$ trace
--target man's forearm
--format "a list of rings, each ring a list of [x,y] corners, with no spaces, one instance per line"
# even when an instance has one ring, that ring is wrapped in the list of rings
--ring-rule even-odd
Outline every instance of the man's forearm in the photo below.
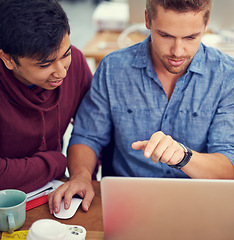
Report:
[[[86,178],[86,180],[90,180],[90,182],[92,178],[92,174],[95,168],[97,160],[95,152],[89,147],[85,145],[81,144],[76,144],[71,146],[70,146],[68,150],[68,167],[71,179],[75,178],[79,176]]]
[[[188,164],[184,166],[181,170],[185,173],[192,178],[196,178],[221,179],[234,179],[234,170],[233,166],[231,162],[225,155],[218,153],[204,154],[193,151],[193,155],[191,159]]]

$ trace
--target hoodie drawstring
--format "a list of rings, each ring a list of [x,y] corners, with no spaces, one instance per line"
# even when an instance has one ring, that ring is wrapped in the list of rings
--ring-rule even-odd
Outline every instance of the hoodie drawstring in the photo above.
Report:
[[[60,124],[61,126],[60,117],[60,107],[58,103],[57,108],[57,119],[58,123],[57,121],[58,125],[58,131],[57,129],[58,135],[58,143],[59,151],[62,151],[61,145],[60,132]]]
[[[46,135],[45,130],[46,132],[45,125],[45,120],[43,111],[40,111],[41,116],[42,120],[42,140],[41,145],[39,149],[39,151],[46,151],[47,149],[46,142],[46,138],[45,133]]]
[[[41,144],[39,148],[39,151],[45,151],[47,150],[46,137],[46,127],[44,113],[43,111],[40,111],[41,116],[42,120],[42,139]],[[58,151],[62,151],[61,145],[60,132],[60,127],[61,123],[60,120],[60,110],[59,103],[56,108],[57,110],[57,127],[58,139],[57,137],[58,145]]]

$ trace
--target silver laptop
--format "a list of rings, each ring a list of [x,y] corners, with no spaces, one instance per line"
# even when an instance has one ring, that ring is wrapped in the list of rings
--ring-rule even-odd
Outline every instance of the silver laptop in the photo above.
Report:
[[[101,181],[101,190],[105,239],[110,240],[234,240],[234,181],[230,180],[206,180],[184,179],[137,178],[112,177],[104,177]]]

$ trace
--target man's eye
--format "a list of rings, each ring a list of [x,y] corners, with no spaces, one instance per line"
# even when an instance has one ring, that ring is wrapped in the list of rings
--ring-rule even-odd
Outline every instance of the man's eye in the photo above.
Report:
[[[165,38],[169,38],[170,36],[171,35],[161,34],[161,37]]]
[[[185,39],[192,40],[196,39],[197,38],[193,36],[189,36]]]
[[[67,53],[62,57],[64,58],[69,57],[67,56],[71,55],[71,51]]]
[[[40,68],[46,68],[50,66],[52,64],[48,64],[44,65],[40,65]]]

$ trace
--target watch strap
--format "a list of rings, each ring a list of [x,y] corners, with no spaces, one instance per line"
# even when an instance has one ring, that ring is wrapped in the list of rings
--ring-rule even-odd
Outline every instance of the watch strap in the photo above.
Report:
[[[178,169],[179,169],[179,170],[187,164],[190,160],[193,154],[190,148],[187,147],[180,143],[178,144],[181,145],[183,147],[185,155],[184,156],[182,160],[178,163],[174,165],[169,165],[169,164],[167,165],[173,168]]]

